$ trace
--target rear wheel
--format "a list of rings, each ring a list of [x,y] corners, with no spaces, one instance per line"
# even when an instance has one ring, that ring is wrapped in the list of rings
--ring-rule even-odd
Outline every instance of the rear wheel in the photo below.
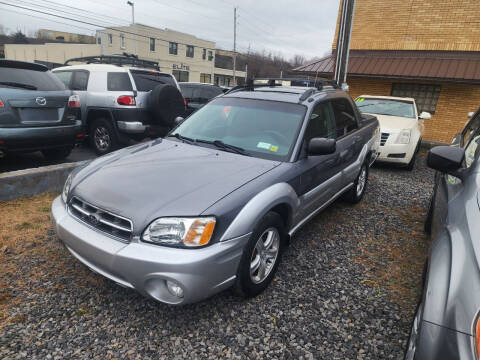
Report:
[[[68,147],[63,147],[50,149],[46,149],[41,151],[44,157],[50,160],[62,160],[69,156],[73,148],[74,147],[70,147],[66,146]]]
[[[100,118],[93,121],[90,127],[89,135],[90,143],[96,154],[101,155],[108,153],[114,150],[118,147],[118,142],[117,138],[116,133],[110,121],[104,118]]]
[[[343,198],[347,201],[351,203],[358,203],[362,199],[367,187],[368,179],[368,167],[366,163],[364,163],[361,168],[359,174],[356,179],[352,188],[346,192]]]
[[[246,297],[253,297],[265,290],[272,280],[278,267],[285,240],[285,229],[281,216],[274,212],[268,212],[256,227],[251,236],[244,250],[237,274],[237,280],[234,287],[236,293],[241,296]]]

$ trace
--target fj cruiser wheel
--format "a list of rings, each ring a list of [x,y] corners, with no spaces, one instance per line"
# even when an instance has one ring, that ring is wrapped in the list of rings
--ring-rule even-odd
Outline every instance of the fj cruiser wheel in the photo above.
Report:
[[[166,84],[159,84],[151,92],[148,98],[148,107],[153,116],[152,125],[163,126],[168,127],[169,129],[173,128],[175,118],[182,115],[185,111],[185,105],[183,97],[179,90],[174,86]]]
[[[358,203],[362,199],[367,187],[368,181],[368,167],[366,163],[364,163],[361,168],[359,174],[356,179],[352,188],[346,192],[343,199],[351,203]]]
[[[118,145],[118,142],[115,131],[111,123],[107,119],[101,118],[93,121],[90,127],[89,136],[91,145],[96,153],[97,155],[103,155],[112,151],[116,149]]]
[[[66,147],[41,150],[44,157],[50,160],[62,160],[69,156],[73,148],[68,146]]]
[[[278,267],[280,260],[285,240],[285,229],[281,216],[274,212],[269,212],[263,218],[252,233],[248,243],[245,247],[237,273],[237,280],[234,287],[236,293],[241,296],[246,297],[253,297],[265,290],[272,280]]]

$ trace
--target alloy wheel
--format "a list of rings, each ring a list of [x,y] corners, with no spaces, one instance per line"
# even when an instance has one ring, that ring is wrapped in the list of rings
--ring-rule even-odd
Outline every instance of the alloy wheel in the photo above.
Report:
[[[104,151],[110,147],[111,141],[110,136],[108,131],[105,127],[101,126],[100,126],[95,129],[94,136],[95,144],[98,149],[102,151]]]
[[[418,339],[422,316],[423,304],[420,304],[419,306],[413,322],[409,340],[408,343],[407,349],[405,355],[405,360],[413,360],[415,356],[417,341]]]
[[[264,281],[268,276],[274,267],[277,260],[280,248],[280,236],[278,230],[273,227],[266,229],[258,239],[253,251],[250,262],[250,277],[253,283],[258,284]]]
[[[360,174],[358,178],[356,190],[357,196],[360,197],[364,191],[367,178],[367,171],[365,166],[362,166],[362,168]]]

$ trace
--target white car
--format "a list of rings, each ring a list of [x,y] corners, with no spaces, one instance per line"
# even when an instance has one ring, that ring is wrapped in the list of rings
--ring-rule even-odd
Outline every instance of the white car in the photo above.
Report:
[[[432,118],[429,112],[422,112],[419,116],[415,100],[411,98],[384,96],[361,95],[355,100],[360,112],[375,115],[378,119],[380,124],[381,134],[381,139],[379,153],[377,161],[395,163],[405,165],[408,170],[412,170],[414,166],[416,155],[420,147],[421,140],[424,132],[424,120]]]

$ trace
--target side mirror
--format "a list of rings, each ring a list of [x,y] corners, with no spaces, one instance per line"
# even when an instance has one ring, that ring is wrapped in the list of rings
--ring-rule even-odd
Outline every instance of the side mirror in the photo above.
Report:
[[[332,139],[322,138],[313,138],[308,142],[307,154],[315,156],[316,155],[324,155],[334,153],[336,150],[336,140]]]
[[[440,172],[452,175],[459,178],[463,180],[465,171],[462,167],[462,164],[465,156],[465,152],[462,148],[451,146],[438,146],[433,148],[428,152],[427,161],[427,165],[431,168]]]
[[[432,119],[431,118],[431,114],[427,112],[423,111],[425,112],[421,112],[419,116],[419,119],[428,120]]]
[[[175,118],[174,121],[174,125],[177,126],[181,124],[185,119],[183,117],[179,116]]]

